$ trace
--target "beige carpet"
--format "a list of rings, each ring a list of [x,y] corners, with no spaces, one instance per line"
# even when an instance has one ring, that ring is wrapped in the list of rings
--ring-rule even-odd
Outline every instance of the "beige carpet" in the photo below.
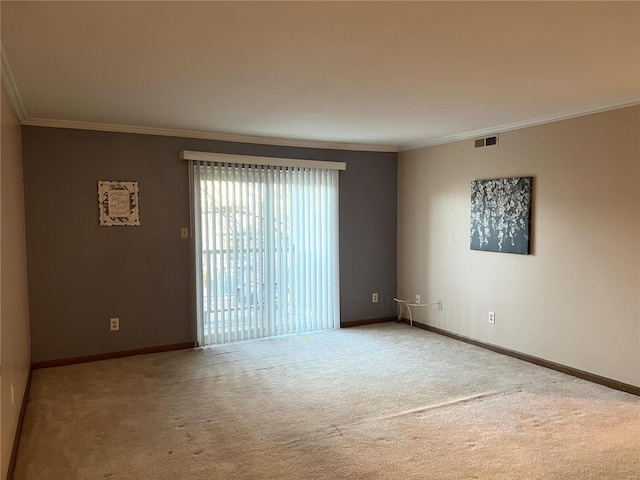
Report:
[[[554,479],[581,480],[593,479],[640,480],[640,397],[612,390],[415,328],[389,323],[297,336],[249,341],[225,346],[148,355],[34,371],[14,479],[18,480],[127,479]]]

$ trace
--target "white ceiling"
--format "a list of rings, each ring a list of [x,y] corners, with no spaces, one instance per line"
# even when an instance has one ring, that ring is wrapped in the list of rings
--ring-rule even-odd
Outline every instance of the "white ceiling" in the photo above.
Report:
[[[2,2],[3,79],[19,96],[24,124],[106,129],[308,145],[336,142],[382,150],[407,149],[623,106],[640,103],[640,2],[162,2]]]

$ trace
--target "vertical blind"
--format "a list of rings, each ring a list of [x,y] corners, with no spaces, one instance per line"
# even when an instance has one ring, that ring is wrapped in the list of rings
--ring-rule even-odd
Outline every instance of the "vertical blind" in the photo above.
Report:
[[[205,345],[339,327],[338,236],[338,171],[331,169],[193,161],[193,197],[196,252],[196,292],[199,345]]]

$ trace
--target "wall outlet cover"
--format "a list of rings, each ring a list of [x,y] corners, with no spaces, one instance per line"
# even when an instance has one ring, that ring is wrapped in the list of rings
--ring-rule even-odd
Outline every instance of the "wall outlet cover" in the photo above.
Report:
[[[119,318],[111,318],[110,321],[110,331],[119,331]]]

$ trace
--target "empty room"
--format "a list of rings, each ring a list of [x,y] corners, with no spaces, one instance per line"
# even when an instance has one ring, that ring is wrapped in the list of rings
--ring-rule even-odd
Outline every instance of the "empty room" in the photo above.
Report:
[[[343,479],[640,480],[640,2],[168,1],[4,1],[0,2],[2,61],[0,188],[0,480]]]

